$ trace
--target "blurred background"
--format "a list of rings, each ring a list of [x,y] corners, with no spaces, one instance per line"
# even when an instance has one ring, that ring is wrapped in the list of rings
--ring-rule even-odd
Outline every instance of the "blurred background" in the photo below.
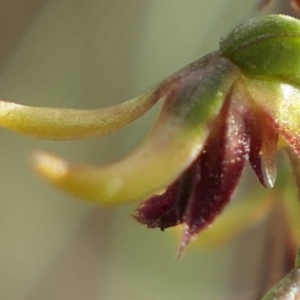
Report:
[[[156,115],[157,109],[153,109],[147,115],[118,133],[99,139],[68,142],[49,142],[32,140],[1,129],[0,184],[0,299],[7,300],[110,300],[139,299],[148,300],[215,299],[254,299],[259,278],[265,222],[260,224],[235,241],[215,249],[206,250],[191,246],[180,261],[175,260],[178,237],[158,230],[148,230],[134,221],[130,214],[136,205],[110,209],[89,205],[53,188],[38,178],[30,169],[29,158],[32,151],[39,149],[50,151],[77,162],[100,164],[119,158],[132,149],[142,140]],[[187,0],[143,0],[0,0],[0,98],[31,105],[82,108],[94,108],[120,103],[135,96],[192,61],[217,48],[219,38],[237,23],[258,14],[255,10],[256,1],[224,0]],[[276,11],[276,2],[269,10]]]

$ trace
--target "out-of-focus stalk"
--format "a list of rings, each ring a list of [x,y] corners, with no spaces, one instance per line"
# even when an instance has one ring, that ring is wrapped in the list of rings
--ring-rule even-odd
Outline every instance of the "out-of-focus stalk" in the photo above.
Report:
[[[270,290],[267,293],[262,299],[263,300],[299,300],[300,298],[300,248],[298,248],[298,249],[295,262],[295,267],[281,280]]]

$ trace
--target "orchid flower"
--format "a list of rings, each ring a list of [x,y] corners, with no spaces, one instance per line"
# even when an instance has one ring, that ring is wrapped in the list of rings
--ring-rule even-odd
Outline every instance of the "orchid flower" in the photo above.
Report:
[[[0,126],[35,138],[60,140],[86,138],[113,132],[134,121],[159,101],[164,102],[161,111],[150,133],[138,148],[121,160],[107,165],[95,167],[71,163],[50,153],[36,152],[33,156],[34,168],[40,175],[59,188],[85,200],[105,205],[120,205],[138,201],[144,201],[134,213],[135,219],[151,228],[157,227],[163,229],[183,224],[183,235],[179,252],[205,228],[220,214],[229,202],[237,186],[246,162],[249,161],[260,183],[267,189],[274,187],[276,175],[276,153],[278,148],[287,149],[293,161],[293,167],[297,168],[300,149],[300,20],[278,14],[252,19],[236,27],[220,41],[219,50],[204,56],[163,81],[140,96],[122,104],[97,110],[82,110],[30,107],[5,101],[0,101]]]

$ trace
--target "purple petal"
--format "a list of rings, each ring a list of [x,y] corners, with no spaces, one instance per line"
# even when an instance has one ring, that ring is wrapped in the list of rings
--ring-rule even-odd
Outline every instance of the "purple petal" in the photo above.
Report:
[[[186,207],[187,202],[191,193],[192,188],[192,184],[194,176],[194,167],[191,167],[184,173],[182,177],[170,186],[164,193],[160,195],[156,195],[152,197],[146,201],[137,209],[133,215],[134,218],[139,222],[146,225],[150,228],[154,228],[158,227],[163,230],[169,227],[175,226],[182,222],[183,215]]]
[[[194,182],[193,191],[186,210],[184,222],[186,226],[179,252],[180,255],[188,243],[203,229],[209,225],[228,203],[237,185],[249,153],[249,137],[245,120],[245,116],[248,110],[247,106],[237,102],[237,93],[232,93],[227,99],[219,117],[208,139],[205,147],[199,158],[198,165],[198,171],[199,173]]]

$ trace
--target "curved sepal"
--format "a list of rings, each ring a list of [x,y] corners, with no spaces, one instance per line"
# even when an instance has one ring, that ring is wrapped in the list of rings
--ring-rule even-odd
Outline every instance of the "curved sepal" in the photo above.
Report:
[[[6,101],[0,99],[0,126],[38,139],[49,139],[58,140],[77,139],[91,137],[99,135],[103,135],[117,130],[132,122],[143,114],[148,110],[159,100],[163,97],[156,89],[152,89],[140,96],[118,105],[106,108],[91,110],[86,110],[59,108],[33,107],[27,106]]]
[[[167,80],[169,87],[169,92],[157,121],[149,136],[137,150],[120,161],[106,166],[96,168],[71,164],[54,156],[39,153],[34,156],[35,169],[43,176],[57,186],[81,198],[108,205],[121,204],[144,199],[168,187],[195,159],[203,147],[209,132],[210,125],[218,114],[221,108],[227,93],[239,74],[238,70],[227,60],[214,53],[192,64]]]

